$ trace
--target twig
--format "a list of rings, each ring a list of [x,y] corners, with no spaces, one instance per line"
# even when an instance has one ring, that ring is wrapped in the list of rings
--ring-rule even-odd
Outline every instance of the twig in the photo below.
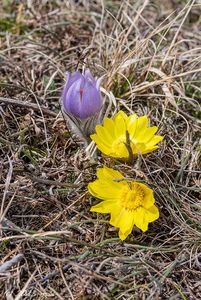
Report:
[[[27,108],[33,109],[34,111],[38,111],[42,110],[43,113],[50,116],[56,117],[57,115],[58,114],[42,106],[40,108],[37,104],[31,103],[30,103],[14,99],[0,97],[0,102],[2,102],[6,104],[14,105],[22,107]]]
[[[2,210],[4,210],[4,206],[6,198],[10,183],[12,175],[13,169],[12,163],[9,157],[8,156],[9,168],[6,179],[5,188],[2,201],[0,211],[0,223],[5,215],[5,212]]]
[[[14,265],[21,261],[24,257],[24,255],[22,254],[18,254],[8,261],[4,263],[0,266],[0,273],[2,273],[6,271],[12,267]]]
[[[63,187],[76,188],[81,186],[82,185],[67,183],[51,180],[41,178],[34,176],[29,175],[31,174],[27,174],[31,180],[42,184],[49,185],[59,186]]]
[[[5,139],[0,136],[0,143],[7,144],[8,144],[10,147],[13,143]]]
[[[22,229],[14,224],[13,222],[9,220],[8,220],[5,216],[1,222],[0,221],[0,226],[2,227],[0,227],[2,230],[6,230],[4,229],[7,228],[7,230],[20,232],[23,233],[23,229]]]
[[[31,275],[29,279],[27,281],[24,286],[19,292],[16,296],[15,299],[15,300],[19,300],[23,298],[22,297],[26,290],[33,278],[36,272],[36,269]]]
[[[68,258],[62,259],[57,258],[46,255],[37,251],[32,251],[41,257],[47,259],[54,261],[55,263],[58,262],[62,263],[67,262],[62,268],[63,272],[67,271],[69,268],[71,266],[75,268],[85,272],[87,275],[91,276],[100,280],[103,280],[107,282],[118,284],[122,286],[127,287],[128,285],[121,282],[113,279],[113,278],[105,276],[105,275],[98,274],[97,272],[91,270],[80,264],[70,260]],[[50,273],[40,280],[40,283],[44,283],[51,278],[55,277],[55,275],[59,274],[59,270],[54,270],[54,271]]]

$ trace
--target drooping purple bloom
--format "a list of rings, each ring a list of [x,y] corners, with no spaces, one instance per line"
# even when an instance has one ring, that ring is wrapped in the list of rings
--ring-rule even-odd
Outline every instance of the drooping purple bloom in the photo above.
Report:
[[[83,120],[94,116],[101,111],[102,105],[102,101],[101,97],[99,83],[100,85],[100,79],[96,80],[92,75],[88,68],[83,75],[79,70],[71,74],[68,71],[66,83],[63,90],[62,99],[63,108],[66,113],[76,118]]]

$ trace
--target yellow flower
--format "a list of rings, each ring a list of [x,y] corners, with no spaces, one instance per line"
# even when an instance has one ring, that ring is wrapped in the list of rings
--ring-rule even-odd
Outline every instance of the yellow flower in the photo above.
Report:
[[[148,229],[148,223],[155,221],[159,216],[158,208],[154,205],[155,201],[152,189],[139,182],[125,180],[124,176],[120,172],[104,166],[103,168],[98,169],[97,174],[98,179],[88,185],[88,191],[94,196],[103,200],[103,201],[96,205],[92,206],[90,212],[109,213],[111,214],[110,224],[118,228],[119,228],[119,236],[122,241],[131,233],[134,224],[144,232]]]
[[[103,153],[109,156],[116,158],[125,159],[129,159],[131,155],[145,154],[153,151],[160,147],[156,146],[164,137],[155,134],[159,128],[155,126],[148,128],[148,120],[147,116],[139,117],[135,114],[128,116],[122,111],[120,111],[115,115],[114,119],[106,118],[105,117],[103,125],[96,125],[96,133],[91,135],[91,139],[95,141],[99,150]]]

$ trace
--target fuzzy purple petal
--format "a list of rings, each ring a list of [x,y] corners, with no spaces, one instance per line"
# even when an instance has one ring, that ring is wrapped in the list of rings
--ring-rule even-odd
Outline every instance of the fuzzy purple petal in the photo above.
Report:
[[[80,118],[83,119],[87,118],[94,115],[101,110],[102,104],[101,96],[100,93],[92,83],[86,80],[83,91],[81,107],[80,114]]]
[[[96,81],[92,75],[89,69],[86,69],[85,73],[84,74],[85,79],[92,83],[95,87],[96,84]]]
[[[65,88],[68,89],[69,89],[72,84],[76,81],[84,77],[83,76],[80,72],[81,71],[77,71],[71,74],[68,72],[67,73],[67,78]]]
[[[86,119],[87,118],[92,117],[101,110],[102,106],[102,102],[99,85],[99,80],[95,80],[88,68],[83,75],[78,71],[74,72],[73,74],[67,73],[67,79],[64,88],[62,96],[63,103],[63,107],[66,113],[70,114],[75,117],[82,119]]]
[[[79,79],[71,85],[71,86],[67,92],[66,97],[63,103],[64,103],[64,107],[66,112],[80,118],[81,102],[81,95],[80,90],[83,83],[83,79]]]
[[[66,73],[67,77],[65,85],[63,90],[62,97],[63,103],[67,102],[66,101],[66,99],[67,93],[71,85],[76,81],[84,77],[83,76],[79,71],[77,71],[75,72],[72,74],[71,74],[68,72]]]

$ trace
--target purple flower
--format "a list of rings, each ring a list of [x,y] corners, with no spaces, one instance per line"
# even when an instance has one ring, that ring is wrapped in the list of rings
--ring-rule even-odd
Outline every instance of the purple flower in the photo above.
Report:
[[[64,88],[62,96],[62,102],[64,111],[69,115],[82,120],[93,117],[94,116],[101,111],[102,105],[102,101],[100,91],[100,79],[96,80],[92,75],[88,68],[83,75],[79,70],[71,74],[68,71],[67,75],[67,79]]]

